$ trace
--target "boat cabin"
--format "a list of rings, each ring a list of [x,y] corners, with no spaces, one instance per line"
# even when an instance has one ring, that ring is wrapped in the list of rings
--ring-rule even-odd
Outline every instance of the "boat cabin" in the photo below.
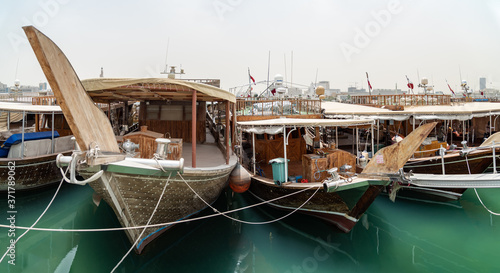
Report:
[[[151,158],[157,148],[156,138],[166,138],[170,140],[169,147],[169,159],[185,158],[186,166],[197,167],[197,158],[203,160],[206,156],[199,154],[207,147],[200,144],[216,142],[215,149],[218,145],[225,153],[224,161],[228,164],[231,147],[230,140],[235,130],[225,130],[224,135],[214,140],[211,135],[207,134],[206,125],[214,122],[207,119],[207,104],[222,106],[229,117],[234,117],[234,109],[235,99],[234,95],[217,87],[202,83],[185,80],[162,78],[136,79],[113,79],[100,78],[81,81],[83,85],[94,102],[107,104],[121,102],[128,105],[139,101],[139,111],[138,120],[140,131],[130,133],[118,138],[119,142],[131,141],[139,145],[139,153],[135,156],[143,158]],[[224,120],[224,128],[233,128],[231,118]],[[215,162],[206,162],[207,165]],[[209,81],[216,83],[220,81]],[[201,150],[197,152],[198,146]]]

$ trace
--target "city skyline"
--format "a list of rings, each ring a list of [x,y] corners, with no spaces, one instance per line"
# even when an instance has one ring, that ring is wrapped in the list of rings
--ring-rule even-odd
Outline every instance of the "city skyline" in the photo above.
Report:
[[[109,1],[43,0],[7,2],[0,13],[0,82],[11,86],[17,78],[24,85],[35,85],[46,80],[21,28],[24,25],[34,25],[61,47],[81,79],[98,78],[103,66],[105,77],[165,77],[161,73],[167,65],[182,66],[186,73],[182,78],[219,78],[223,89],[249,84],[248,69],[256,81],[272,80],[275,74],[281,74],[289,81],[307,86],[317,81],[329,81],[331,87],[344,90],[353,85],[367,89],[366,72],[374,89],[406,89],[407,77],[417,86],[421,77],[427,77],[436,90],[449,94],[446,80],[457,93],[461,80],[466,79],[472,89],[479,90],[479,78],[487,78],[486,88],[500,88],[499,54],[495,54],[500,42],[500,37],[494,34],[500,30],[500,3],[493,1],[453,0],[435,1],[388,0],[366,1],[245,1],[241,0],[189,1]],[[268,55],[271,67],[268,73]]]

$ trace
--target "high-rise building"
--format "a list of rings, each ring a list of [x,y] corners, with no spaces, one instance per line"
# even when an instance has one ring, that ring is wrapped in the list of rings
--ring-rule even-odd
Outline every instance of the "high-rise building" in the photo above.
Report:
[[[482,77],[480,78],[479,79],[479,84],[480,90],[485,90],[486,88],[486,78]]]
[[[45,91],[47,90],[47,86],[48,86],[47,82],[40,82],[39,85],[39,91]]]

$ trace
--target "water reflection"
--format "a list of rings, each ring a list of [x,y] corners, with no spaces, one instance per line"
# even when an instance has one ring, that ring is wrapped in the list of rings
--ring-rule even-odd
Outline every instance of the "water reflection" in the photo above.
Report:
[[[385,196],[380,196],[348,235],[338,231],[331,225],[311,217],[296,214],[278,222],[262,225],[248,225],[219,216],[177,225],[149,246],[142,255],[130,254],[120,266],[118,272],[328,272],[336,271],[347,272],[423,272],[449,271],[453,272],[498,271],[500,267],[495,261],[499,250],[498,216],[491,216],[478,201],[474,191],[468,190],[460,201],[452,203],[434,203],[398,198],[394,204]],[[59,232],[31,231],[16,245],[16,266],[10,266],[5,261],[0,264],[0,272],[110,272],[130,247],[124,231],[102,232]],[[103,201],[97,208],[92,199],[92,188],[65,184],[52,206],[36,227],[69,228],[101,228],[120,227],[110,207]],[[56,188],[49,188],[33,193],[17,195],[18,217],[15,223],[21,226],[30,226],[42,212],[54,193]],[[264,222],[283,216],[284,212],[264,207],[259,207],[233,213],[231,217],[245,221]],[[220,211],[246,206],[255,202],[249,195],[226,192],[214,205]],[[500,211],[500,203],[496,197],[500,190],[477,190],[484,203],[494,211]],[[0,228],[0,249],[6,249],[8,245],[7,229]],[[0,223],[5,224],[7,216],[5,209],[0,211]],[[6,196],[0,196],[0,204],[6,204]],[[204,210],[203,215],[213,214],[212,210]],[[17,230],[15,234],[20,235],[24,230]]]

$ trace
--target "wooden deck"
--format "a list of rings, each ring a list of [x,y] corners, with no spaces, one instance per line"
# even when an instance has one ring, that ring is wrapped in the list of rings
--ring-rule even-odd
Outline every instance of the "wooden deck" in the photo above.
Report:
[[[196,152],[197,154],[196,159],[197,167],[213,167],[222,165],[226,163],[225,157],[220,149],[218,148],[214,138],[207,129],[205,144],[196,144]],[[182,155],[184,159],[184,165],[189,168],[192,164],[192,143],[183,142]]]

